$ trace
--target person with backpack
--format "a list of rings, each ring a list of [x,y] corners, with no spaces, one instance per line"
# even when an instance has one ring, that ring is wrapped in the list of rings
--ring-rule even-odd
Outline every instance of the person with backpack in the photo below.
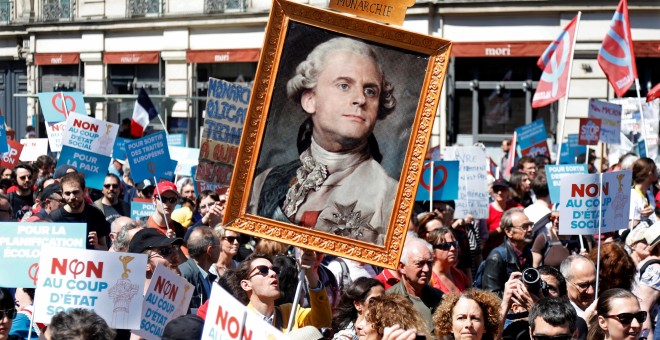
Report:
[[[497,294],[500,298],[502,296],[505,284],[513,272],[521,272],[525,269],[532,266],[532,256],[530,248],[532,237],[533,224],[525,214],[523,208],[513,208],[506,211],[502,216],[499,227],[505,235],[504,242],[491,251],[484,262],[482,262],[478,269],[473,286]]]
[[[650,254],[638,266],[638,270],[632,290],[633,293],[639,298],[641,309],[651,315],[656,315],[658,310],[658,300],[660,297],[660,247],[657,246],[660,244],[660,222],[656,222],[649,228],[645,230],[644,235],[645,241],[648,245],[647,250]],[[652,318],[647,318],[642,325],[642,329],[651,329],[651,333],[647,336],[648,340],[653,338],[653,331],[651,326],[653,321]]]

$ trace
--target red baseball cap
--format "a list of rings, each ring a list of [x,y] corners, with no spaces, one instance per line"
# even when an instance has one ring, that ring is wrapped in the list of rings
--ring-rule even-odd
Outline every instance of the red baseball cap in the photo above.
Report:
[[[174,193],[178,196],[179,196],[176,185],[173,183],[169,181],[162,181],[157,184],[155,194],[162,194],[168,191],[170,191]]]

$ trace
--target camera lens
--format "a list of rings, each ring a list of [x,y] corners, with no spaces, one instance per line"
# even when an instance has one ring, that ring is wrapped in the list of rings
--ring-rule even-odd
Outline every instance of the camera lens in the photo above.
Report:
[[[522,271],[522,280],[526,285],[530,286],[534,285],[538,283],[540,279],[540,274],[537,269],[533,268],[528,268]]]

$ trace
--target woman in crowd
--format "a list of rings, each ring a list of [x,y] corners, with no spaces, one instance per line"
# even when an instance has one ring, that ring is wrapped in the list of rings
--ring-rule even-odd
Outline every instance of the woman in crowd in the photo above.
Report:
[[[591,318],[589,327],[588,340],[611,340],[638,339],[642,329],[642,325],[648,316],[646,312],[641,310],[637,297],[629,291],[624,289],[617,288],[604,291],[597,301],[595,315]]]
[[[194,185],[191,177],[184,177],[177,182],[177,187],[181,196],[184,197],[188,198],[194,201],[196,200],[195,193]]]
[[[17,314],[17,310],[15,308],[14,300],[11,295],[11,293],[8,289],[4,288],[0,288],[0,340],[22,340],[22,338],[18,336],[9,334],[12,327],[12,323]]]
[[[549,218],[552,225],[543,228],[537,235],[532,245],[533,265],[536,268],[543,264],[558,268],[562,261],[572,254],[567,247],[571,238],[571,235],[559,235],[559,211],[552,211]]]
[[[634,227],[641,222],[645,222],[649,226],[656,222],[656,217],[654,213],[655,204],[655,200],[652,187],[658,180],[658,169],[653,160],[649,158],[643,157],[636,160],[633,164],[632,170],[633,186],[631,190],[630,213],[630,228]]]
[[[529,206],[533,203],[530,195],[531,181],[526,173],[521,172],[517,172],[512,174],[509,181],[513,192],[512,200],[520,204],[525,207]]]
[[[421,315],[407,298],[398,294],[390,294],[372,298],[365,313],[363,320],[358,323],[356,327],[360,340],[385,339],[390,339],[415,340],[418,333],[428,335],[428,330],[426,324]]]
[[[459,293],[470,287],[470,281],[464,273],[455,267],[460,254],[458,243],[454,237],[451,230],[447,227],[442,227],[428,233],[426,239],[433,247],[434,251],[434,262],[432,272],[431,285],[446,294],[451,293]]]
[[[419,215],[419,219],[416,225],[417,234],[419,238],[425,239],[428,233],[443,226],[440,215],[435,212],[425,212]]]
[[[202,217],[193,224],[186,232],[184,239],[186,242],[193,230],[201,226],[205,226],[210,227],[218,225],[222,222],[224,210],[224,202],[221,202],[218,194],[210,190],[205,190],[201,192],[196,201],[196,206],[199,213]]]
[[[333,339],[340,340],[353,340],[358,339],[355,326],[363,320],[365,312],[368,307],[370,300],[383,295],[385,290],[383,284],[373,278],[361,277],[351,283],[345,290],[337,307],[334,311],[333,324],[333,330],[336,332]]]
[[[599,291],[605,291],[614,288],[620,288],[630,290],[633,282],[636,271],[635,264],[630,256],[619,243],[611,242],[613,243],[606,243],[601,245],[600,256],[599,285]],[[598,258],[597,248],[593,248],[589,253],[588,258],[596,265]]]
[[[504,242],[504,231],[499,228],[501,218],[504,212],[515,207],[521,207],[523,206],[509,199],[511,194],[509,183],[505,180],[499,179],[494,181],[491,187],[491,194],[493,201],[489,206],[489,216],[486,221],[489,232],[487,240],[482,250],[483,258],[485,258],[489,255],[490,251]]]
[[[438,307],[433,317],[433,321],[435,325],[435,334],[437,338],[446,340],[455,339],[491,340],[498,339],[501,332],[502,323],[500,314],[501,300],[495,295],[489,292],[474,289],[470,289],[460,294],[453,294],[445,295],[443,301]]]
[[[220,240],[221,244],[221,251],[217,262],[210,267],[209,272],[214,274],[218,277],[222,276],[227,269],[235,268],[239,268],[239,262],[233,259],[238,254],[239,242],[239,234],[235,232],[227,230],[219,223],[214,229],[215,233]]]

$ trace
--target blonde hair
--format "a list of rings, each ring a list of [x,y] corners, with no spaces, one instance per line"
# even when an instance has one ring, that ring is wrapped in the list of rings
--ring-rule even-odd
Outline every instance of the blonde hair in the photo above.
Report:
[[[453,317],[453,310],[458,301],[462,298],[475,301],[479,306],[483,315],[486,330],[483,335],[482,340],[494,340],[500,333],[502,322],[500,314],[500,310],[501,300],[495,294],[477,289],[470,289],[458,294],[445,294],[433,317],[433,322],[435,325],[435,336],[440,339],[452,335]]]
[[[370,323],[372,328],[378,333],[380,339],[383,337],[384,327],[390,327],[397,324],[404,330],[414,329],[419,333],[429,335],[428,326],[418,310],[415,308],[410,300],[402,295],[398,294],[387,294],[382,296],[372,298],[369,302],[368,308],[365,317],[366,321]]]

